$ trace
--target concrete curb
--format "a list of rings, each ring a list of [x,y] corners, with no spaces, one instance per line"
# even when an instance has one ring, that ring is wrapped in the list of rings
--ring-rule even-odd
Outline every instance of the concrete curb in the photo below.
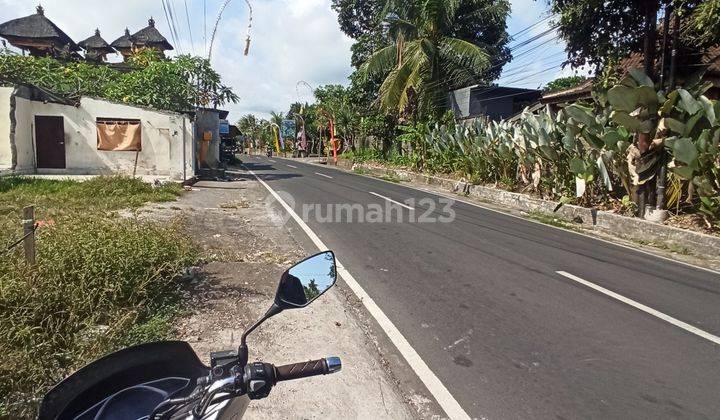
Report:
[[[364,163],[355,163],[345,160],[339,160],[338,167],[348,170],[359,168],[373,175],[390,175],[403,181],[421,183],[438,187],[452,193],[471,197],[525,212],[553,215],[566,221],[590,230],[597,230],[624,239],[671,250],[685,251],[700,256],[720,256],[720,237],[705,234],[663,225],[645,220],[573,205],[563,205],[555,212],[558,202],[536,199],[524,194],[511,192],[490,187],[475,185],[460,181],[404,170]]]

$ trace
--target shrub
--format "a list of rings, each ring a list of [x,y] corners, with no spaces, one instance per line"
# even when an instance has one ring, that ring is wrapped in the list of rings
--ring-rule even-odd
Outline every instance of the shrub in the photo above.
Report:
[[[21,258],[19,251],[0,260],[0,355],[0,392],[2,404],[14,414],[23,412],[34,405],[31,399],[42,395],[50,386],[78,367],[101,355],[124,345],[163,337],[161,333],[169,331],[156,325],[169,319],[168,315],[179,301],[179,285],[173,280],[181,275],[186,267],[195,263],[198,257],[192,243],[176,223],[168,226],[125,220],[115,220],[96,217],[67,218],[53,227],[44,229],[38,236],[38,263],[36,267],[28,267]]]

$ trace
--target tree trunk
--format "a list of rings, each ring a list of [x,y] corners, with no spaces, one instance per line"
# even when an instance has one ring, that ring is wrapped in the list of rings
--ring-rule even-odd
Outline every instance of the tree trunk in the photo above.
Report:
[[[656,40],[657,36],[657,16],[659,9],[659,2],[656,0],[647,0],[644,2],[645,20],[645,26],[644,30],[645,34],[644,47],[644,71],[652,80],[655,77],[654,64],[657,52]]]

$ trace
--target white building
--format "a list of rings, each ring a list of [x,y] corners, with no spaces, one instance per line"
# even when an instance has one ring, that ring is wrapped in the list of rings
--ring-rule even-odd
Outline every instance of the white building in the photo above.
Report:
[[[195,155],[193,121],[189,115],[148,109],[84,97],[76,104],[34,87],[20,85],[13,87],[0,87],[0,174],[57,174],[80,175],[115,174],[134,176],[145,175],[164,177],[179,181],[190,179],[195,175],[194,164]]]

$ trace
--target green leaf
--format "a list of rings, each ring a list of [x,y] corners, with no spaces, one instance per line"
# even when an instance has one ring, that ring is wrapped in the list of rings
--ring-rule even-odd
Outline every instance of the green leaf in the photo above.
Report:
[[[602,138],[605,144],[605,147],[609,150],[615,150],[617,143],[623,139],[616,129],[608,129],[604,134]]]
[[[587,171],[586,165],[584,161],[582,159],[578,158],[573,158],[570,162],[570,171],[576,174],[579,175],[585,174]]]
[[[631,133],[635,133],[639,131],[642,125],[642,121],[634,117],[630,116],[627,112],[621,111],[612,111],[611,118],[618,124],[626,129]]]
[[[635,94],[637,98],[637,103],[650,109],[656,109],[659,103],[657,93],[654,88],[649,87],[645,86],[642,86],[635,89]]]
[[[608,91],[608,100],[613,108],[620,111],[631,112],[637,108],[638,100],[638,95],[634,88],[621,85],[616,85]]]
[[[587,126],[593,125],[597,124],[595,117],[594,109],[575,104],[571,104],[565,108],[566,113],[574,120]]]
[[[650,77],[646,75],[643,71],[637,68],[632,68],[628,70],[630,74],[637,83],[643,86],[652,88],[654,92],[654,84]]]
[[[675,166],[677,167],[672,168],[672,172],[673,172],[682,178],[686,180],[691,180],[692,178],[695,170],[687,166],[679,166],[681,167]]]
[[[701,104],[696,100],[692,96],[689,92],[683,89],[678,89],[679,94],[681,99],[680,104],[681,108],[685,110],[689,114],[693,115],[700,111],[702,108]]]
[[[673,132],[681,135],[685,132],[686,128],[686,125],[679,121],[675,119],[671,118],[664,118],[663,120],[666,127]]]
[[[706,96],[701,96],[699,100],[705,111],[705,115],[708,120],[712,126],[716,126],[718,122],[716,117],[715,108],[712,101],[710,101]]]
[[[680,138],[673,142],[672,143],[672,148],[675,158],[679,161],[693,168],[697,168],[697,161],[698,153],[696,148],[694,144],[691,139],[687,138]]]
[[[667,99],[660,109],[659,112],[661,116],[670,115],[679,98],[679,94],[678,91],[674,91],[667,95]]]

